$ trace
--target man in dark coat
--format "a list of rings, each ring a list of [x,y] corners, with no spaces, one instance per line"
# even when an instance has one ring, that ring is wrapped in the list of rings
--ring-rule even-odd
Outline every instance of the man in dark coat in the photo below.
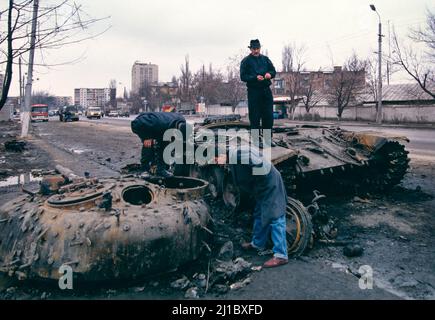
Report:
[[[288,263],[287,243],[286,236],[286,214],[287,196],[284,183],[278,170],[270,162],[265,166],[266,159],[259,153],[258,149],[247,146],[241,146],[240,148],[229,148],[229,159],[237,159],[237,164],[230,165],[234,183],[244,192],[252,195],[255,201],[255,205],[253,213],[254,219],[252,242],[241,244],[244,250],[252,249],[261,250],[265,249],[267,241],[271,237],[273,244],[273,257],[264,263],[263,267],[274,267]]]
[[[276,71],[270,59],[260,53],[261,47],[259,40],[255,39],[250,41],[250,46],[251,54],[242,60],[240,68],[240,76],[242,81],[247,83],[249,117],[251,129],[272,129],[273,125],[273,97],[270,87],[271,83],[271,79],[275,77]]]
[[[137,116],[131,123],[132,132],[139,136],[142,142],[141,163],[144,171],[149,172],[152,164],[156,164],[157,168],[156,175],[164,177],[167,177],[171,175],[165,168],[165,164],[163,158],[163,151],[167,144],[163,140],[163,136],[166,130],[171,129],[179,129],[185,135],[186,122],[185,118],[179,113],[153,112],[145,112]]]

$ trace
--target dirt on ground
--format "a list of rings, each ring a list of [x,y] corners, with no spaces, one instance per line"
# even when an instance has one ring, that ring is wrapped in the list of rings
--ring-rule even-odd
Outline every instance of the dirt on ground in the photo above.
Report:
[[[347,297],[343,286],[346,281],[338,280],[341,274],[346,274],[346,280],[357,284],[360,266],[368,266],[372,268],[377,289],[388,293],[387,298],[424,299],[435,299],[435,263],[434,242],[435,174],[433,164],[428,161],[412,159],[408,173],[402,183],[387,194],[364,194],[327,197],[322,205],[338,229],[337,237],[329,242],[315,242],[313,247],[303,256],[281,268],[293,273],[293,277],[305,279],[307,287],[314,275],[303,270],[326,271],[337,278],[337,285],[327,283],[337,294],[321,292],[322,288],[317,288],[313,294],[293,293],[291,287],[274,290],[282,299],[299,298],[366,298],[357,294]],[[72,292],[58,290],[57,283],[37,282],[18,282],[7,277],[0,277],[0,299],[181,299],[185,298],[228,299],[248,299],[257,297],[251,289],[257,288],[255,283],[272,279],[278,273],[260,268],[267,257],[241,251],[240,242],[250,239],[251,223],[250,214],[246,212],[236,214],[226,210],[221,202],[208,199],[214,220],[213,230],[214,236],[210,248],[211,252],[205,251],[200,259],[185,266],[174,272],[132,282],[78,285]],[[80,175],[86,172],[95,177],[119,176],[126,165],[140,162],[140,140],[127,128],[81,121],[77,123],[63,123],[35,124],[33,138],[25,140],[25,151],[5,151],[5,142],[17,139],[19,135],[19,127],[15,122],[0,123],[0,204],[5,203],[21,193],[22,175],[28,174],[27,180],[36,188],[38,183],[37,169],[53,169],[56,164],[64,165]],[[348,258],[343,251],[350,245],[357,245],[363,249],[362,255]],[[215,271],[226,261],[230,261],[237,272],[229,273]],[[273,284],[261,286],[267,290],[261,298],[273,298]]]

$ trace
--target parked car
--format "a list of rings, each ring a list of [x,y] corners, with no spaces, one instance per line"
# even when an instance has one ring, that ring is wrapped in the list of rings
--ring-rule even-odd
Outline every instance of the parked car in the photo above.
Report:
[[[111,111],[106,115],[109,117],[117,117],[119,116],[119,112],[117,110],[113,110]]]
[[[89,119],[95,118],[100,119],[103,115],[102,109],[99,107],[89,107],[86,112],[86,117]]]
[[[59,119],[61,122],[74,121],[79,121],[78,108],[75,106],[66,106],[62,108],[59,113]]]
[[[120,112],[119,115],[121,117],[129,117],[130,115],[128,111],[124,111],[126,112]]]

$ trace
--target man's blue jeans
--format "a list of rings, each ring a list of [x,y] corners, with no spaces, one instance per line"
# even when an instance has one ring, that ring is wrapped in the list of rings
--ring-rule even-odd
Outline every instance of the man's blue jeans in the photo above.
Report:
[[[254,215],[254,223],[253,236],[251,244],[256,248],[261,250],[266,248],[265,247],[270,233],[272,239],[273,245],[273,249],[274,257],[288,259],[287,247],[286,234],[286,215],[284,214],[279,218],[271,220],[271,223],[264,227],[262,225],[261,215]]]

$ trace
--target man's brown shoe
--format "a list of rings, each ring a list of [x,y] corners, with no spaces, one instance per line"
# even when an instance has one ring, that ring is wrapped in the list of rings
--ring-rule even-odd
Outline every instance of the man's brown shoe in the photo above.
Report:
[[[288,259],[278,258],[279,257],[274,257],[264,263],[263,266],[265,268],[269,268],[276,267],[282,265],[284,265],[288,263]]]

